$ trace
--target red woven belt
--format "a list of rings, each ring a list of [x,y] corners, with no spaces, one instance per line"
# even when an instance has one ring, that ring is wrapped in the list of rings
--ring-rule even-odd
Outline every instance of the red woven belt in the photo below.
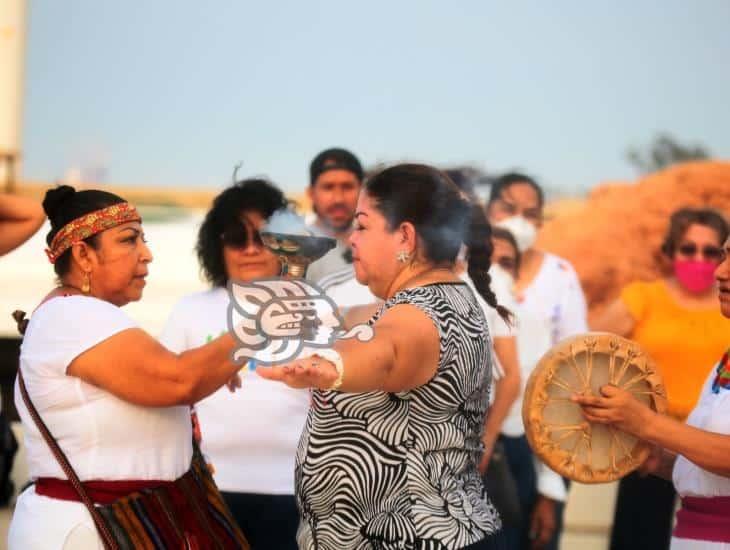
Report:
[[[133,493],[166,485],[174,485],[173,481],[147,480],[93,480],[83,482],[84,487],[95,504],[107,505],[120,498],[128,496]],[[41,477],[35,481],[35,490],[37,494],[61,500],[81,502],[80,497],[69,481],[56,478]]]
[[[677,538],[730,543],[730,495],[721,497],[683,497],[681,508],[677,513],[677,523],[672,536]]]

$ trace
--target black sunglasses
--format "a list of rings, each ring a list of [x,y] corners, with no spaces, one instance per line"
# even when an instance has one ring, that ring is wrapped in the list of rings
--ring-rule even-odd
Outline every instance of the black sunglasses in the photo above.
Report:
[[[708,260],[712,260],[716,261],[721,259],[723,256],[723,249],[719,247],[710,245],[707,245],[701,248],[701,253],[704,258]],[[681,255],[689,257],[694,257],[700,249],[695,243],[686,243],[679,246],[677,250]]]
[[[233,248],[245,248],[248,246],[250,237],[250,231],[244,225],[237,225],[229,228],[221,234],[221,239],[224,244]],[[258,231],[253,231],[253,243],[259,246],[263,246],[263,242]]]

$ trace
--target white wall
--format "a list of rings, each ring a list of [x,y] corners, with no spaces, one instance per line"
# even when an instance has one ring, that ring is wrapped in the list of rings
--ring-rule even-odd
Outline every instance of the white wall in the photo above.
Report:
[[[193,248],[203,213],[191,213],[188,217],[170,222],[144,222],[145,234],[154,257],[150,267],[143,299],[139,302],[130,304],[123,309],[146,330],[155,336],[159,334],[174,304],[185,294],[205,289],[207,285],[200,280],[198,264]],[[30,240],[9,254],[0,258],[0,336],[17,336],[17,328],[11,316],[12,311],[20,309],[30,314],[42,299],[54,286],[54,271],[44,252],[46,246],[45,237],[50,228],[47,222]]]

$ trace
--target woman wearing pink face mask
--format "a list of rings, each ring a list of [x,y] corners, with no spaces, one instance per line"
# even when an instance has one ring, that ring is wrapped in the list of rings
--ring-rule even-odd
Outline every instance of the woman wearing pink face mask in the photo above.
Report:
[[[592,324],[591,329],[609,331],[631,338],[644,348],[655,361],[663,376],[668,395],[668,414],[683,422],[696,403],[708,369],[725,350],[730,332],[730,321],[717,310],[718,291],[713,274],[723,255],[722,246],[728,236],[728,223],[722,215],[714,210],[683,208],[673,213],[661,252],[666,262],[666,276],[653,282],[634,282],[623,288],[620,297]],[[635,548],[668,549],[676,494],[670,482],[655,477],[642,477],[634,472],[620,482],[610,548],[630,549]]]

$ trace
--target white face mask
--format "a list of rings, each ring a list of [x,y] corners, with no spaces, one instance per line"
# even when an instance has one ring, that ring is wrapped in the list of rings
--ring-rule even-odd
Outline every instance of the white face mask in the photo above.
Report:
[[[511,290],[515,283],[513,276],[507,271],[498,264],[495,263],[490,265],[489,273],[495,286],[500,285],[504,288],[510,289]]]
[[[493,224],[510,231],[515,238],[518,248],[521,253],[531,248],[535,242],[537,235],[537,228],[523,216],[511,216]]]

